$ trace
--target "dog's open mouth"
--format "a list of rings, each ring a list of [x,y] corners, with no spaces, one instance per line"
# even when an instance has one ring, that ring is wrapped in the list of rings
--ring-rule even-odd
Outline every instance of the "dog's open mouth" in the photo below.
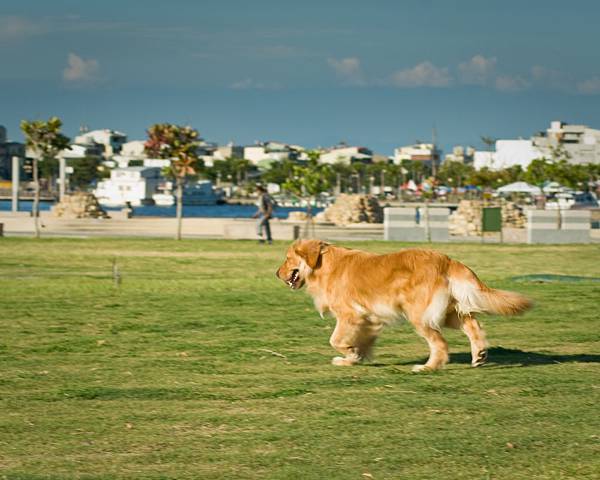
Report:
[[[293,269],[291,275],[289,278],[286,283],[287,283],[290,288],[295,289],[299,280],[299,270],[297,269]]]

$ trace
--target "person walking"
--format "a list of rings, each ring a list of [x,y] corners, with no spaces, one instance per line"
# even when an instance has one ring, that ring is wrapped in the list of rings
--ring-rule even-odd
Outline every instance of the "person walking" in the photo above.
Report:
[[[265,238],[263,238],[263,230],[268,244],[272,244],[272,239],[269,219],[272,217],[273,209],[273,202],[265,187],[261,185],[257,185],[258,199],[257,204],[258,210],[253,217],[258,219],[257,226],[257,234],[259,238],[259,243],[265,243]]]

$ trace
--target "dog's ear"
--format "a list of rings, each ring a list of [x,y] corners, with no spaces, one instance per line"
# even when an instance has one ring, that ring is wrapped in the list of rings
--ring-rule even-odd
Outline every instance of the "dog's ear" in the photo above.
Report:
[[[322,247],[327,244],[319,240],[303,240],[297,242],[294,246],[294,250],[297,255],[304,259],[308,266],[313,269],[317,266],[319,258],[322,252]]]

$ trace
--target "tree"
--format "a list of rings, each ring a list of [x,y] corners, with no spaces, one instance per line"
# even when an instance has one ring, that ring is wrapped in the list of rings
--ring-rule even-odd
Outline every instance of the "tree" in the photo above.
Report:
[[[460,187],[464,186],[468,177],[474,172],[474,168],[471,166],[458,161],[446,161],[441,166],[438,172],[438,179],[444,184],[453,187]]]
[[[70,149],[69,143],[70,139],[61,133],[62,121],[57,117],[51,117],[48,121],[38,120],[31,121],[25,120],[21,122],[20,127],[25,137],[26,146],[30,151],[33,157],[32,171],[35,191],[34,192],[34,200],[32,212],[34,217],[35,237],[39,238],[40,234],[39,223],[39,204],[40,194],[39,171],[39,162],[49,163],[56,162],[56,158],[59,152],[65,149]]]
[[[534,159],[528,166],[523,176],[524,180],[529,183],[535,185],[542,185],[545,181],[550,180],[550,177],[553,176],[552,171],[552,167],[550,163],[544,157],[539,159]]]
[[[261,178],[264,183],[270,183],[283,184],[289,178],[293,177],[294,173],[294,167],[296,164],[292,161],[287,159],[280,162],[273,163],[271,168],[267,170],[262,173]]]
[[[100,167],[101,163],[100,157],[89,156],[87,157],[72,159],[68,162],[73,169],[73,173],[69,177],[69,183],[71,186],[84,191],[94,180],[102,175],[98,168]]]
[[[484,167],[479,170],[473,171],[470,174],[467,179],[467,184],[473,185],[484,188],[486,187],[491,188],[497,188],[503,184],[502,177],[502,171],[493,170],[487,167]]]
[[[331,173],[331,166],[324,164],[318,164],[319,152],[308,152],[309,158],[307,166],[302,166],[294,165],[292,169],[292,175],[284,182],[283,187],[286,190],[305,200],[307,204],[307,219],[305,231],[305,236],[308,237],[310,226],[314,226],[312,218],[312,204],[317,196],[321,193],[328,190],[330,186],[328,179]]]
[[[198,131],[189,126],[182,126],[165,123],[152,125],[147,132],[148,139],[145,145],[145,151],[151,156],[170,160],[167,175],[176,181],[176,212],[177,222],[176,239],[181,240],[183,186],[188,176],[195,175],[198,161],[196,150],[199,137]]]
[[[206,177],[213,181],[228,179],[237,185],[242,184],[246,178],[246,174],[255,168],[248,159],[230,157],[224,160],[215,160],[212,167],[209,167],[205,169],[204,173]]]

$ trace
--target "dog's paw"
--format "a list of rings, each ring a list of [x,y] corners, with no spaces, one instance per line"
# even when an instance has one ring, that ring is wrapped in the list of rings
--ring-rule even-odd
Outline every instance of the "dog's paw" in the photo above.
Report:
[[[347,357],[339,357],[339,356],[333,358],[331,364],[337,366],[350,366],[354,365],[359,362],[356,359]]]
[[[432,369],[426,365],[418,364],[413,366],[412,371],[413,373],[430,372],[432,371]]]
[[[473,361],[471,365],[475,368],[484,365],[487,361],[488,357],[488,353],[487,350],[481,350],[478,354],[477,358]]]

